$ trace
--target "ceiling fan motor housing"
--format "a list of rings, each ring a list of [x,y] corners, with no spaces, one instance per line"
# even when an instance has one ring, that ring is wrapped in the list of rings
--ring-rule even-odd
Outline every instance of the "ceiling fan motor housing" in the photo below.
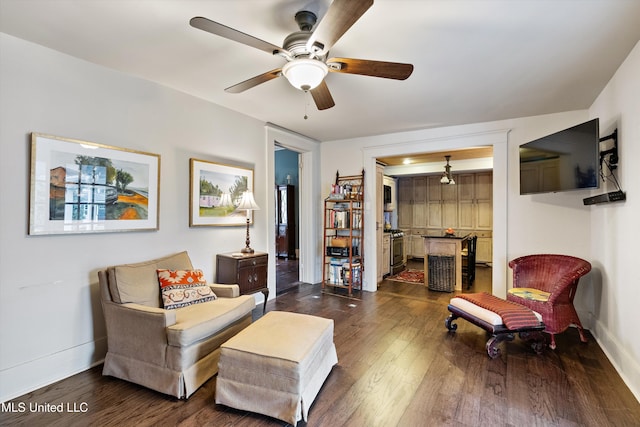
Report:
[[[306,48],[306,44],[312,32],[306,31],[298,31],[288,35],[285,39],[283,43],[283,48],[291,53],[292,57],[296,58],[302,56],[309,56],[309,53]]]
[[[282,69],[282,72],[292,85],[298,89],[305,91],[312,90],[320,84],[328,72],[328,68],[326,64],[326,54],[319,56],[307,49],[307,43],[312,34],[311,30],[317,21],[317,17],[314,13],[307,11],[301,11],[295,14],[295,19],[298,24],[300,31],[289,34],[285,39],[283,43],[283,47],[290,55],[287,62]]]
[[[305,11],[301,11],[295,14],[295,19],[300,29],[301,30],[290,34],[284,39],[283,48],[289,52],[293,58],[306,57],[311,58],[311,52],[307,48],[307,43],[313,31],[311,31],[317,20],[316,16],[313,12]],[[323,61],[326,59],[327,53],[321,56],[314,56],[315,58]]]

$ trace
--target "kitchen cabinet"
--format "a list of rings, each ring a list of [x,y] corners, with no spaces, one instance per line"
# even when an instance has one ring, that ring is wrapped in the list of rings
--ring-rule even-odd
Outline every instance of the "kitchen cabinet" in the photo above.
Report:
[[[427,221],[427,177],[423,176],[413,177],[413,198],[412,221],[412,228],[426,227]]]
[[[427,234],[421,230],[414,230],[411,234],[406,237],[408,255],[413,258],[424,258],[424,250],[423,235]]]
[[[485,231],[476,233],[478,237],[476,248],[476,263],[492,263],[492,237],[491,232]]]
[[[399,228],[405,230],[408,257],[420,258],[424,256],[422,235],[441,236],[445,229],[452,228],[461,236],[471,233],[478,234],[477,249],[477,262],[492,262],[492,244],[493,210],[492,201],[493,187],[491,170],[485,172],[453,174],[456,185],[440,184],[441,174],[416,177],[403,177],[398,180],[398,200]]]
[[[383,278],[391,274],[391,258],[390,260],[391,252],[391,237],[389,233],[384,233],[383,237],[382,254],[382,272]]]
[[[441,175],[435,175],[427,177],[428,191],[427,199],[428,203],[428,216],[427,227],[439,229],[443,230],[450,227],[456,229],[458,228],[458,212],[457,189],[457,185],[442,184],[440,181]],[[453,180],[457,180],[456,175]]]
[[[427,176],[419,176],[417,177],[403,177],[398,180],[398,228],[403,229],[426,227],[428,214],[427,207]]]
[[[412,228],[413,214],[413,177],[403,177],[398,179],[398,228],[405,230]]]
[[[492,172],[484,172],[482,173],[459,174],[455,179],[457,183],[458,191],[458,222],[457,227],[451,228],[479,230],[491,230],[493,223],[492,213],[493,209],[492,204]]]

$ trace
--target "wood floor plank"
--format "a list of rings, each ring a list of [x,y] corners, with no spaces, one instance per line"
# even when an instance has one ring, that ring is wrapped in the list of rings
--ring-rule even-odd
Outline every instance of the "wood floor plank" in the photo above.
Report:
[[[448,314],[447,303],[454,294],[430,291],[422,285],[385,281],[376,293],[358,293],[352,299],[323,293],[319,285],[302,284],[267,303],[267,309],[299,312],[333,319],[336,345],[339,361],[325,382],[309,413],[308,427],[433,426],[473,427],[478,426],[640,426],[640,405],[593,338],[583,344],[574,328],[557,336],[558,348],[536,355],[529,346],[518,338],[500,345],[502,355],[490,360],[485,349],[487,333],[460,318],[456,333],[449,333],[443,323]],[[215,404],[215,377],[208,381],[185,402],[115,378],[103,377],[99,366],[12,400],[14,404],[52,403],[87,404],[87,411],[82,413],[60,413],[0,412],[0,425],[49,426],[195,426],[266,427],[287,425],[283,421]],[[490,269],[479,269],[472,291],[489,290],[491,281]],[[261,306],[255,316],[261,316]]]

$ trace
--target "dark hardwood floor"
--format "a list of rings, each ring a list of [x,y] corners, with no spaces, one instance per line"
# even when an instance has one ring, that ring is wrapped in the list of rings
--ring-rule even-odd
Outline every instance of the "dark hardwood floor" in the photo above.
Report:
[[[556,351],[546,349],[540,357],[518,339],[501,345],[502,355],[490,360],[485,351],[486,333],[461,319],[456,334],[449,334],[444,325],[447,303],[453,294],[433,292],[420,285],[385,280],[376,293],[364,293],[352,299],[323,294],[319,285],[302,284],[267,304],[268,309],[300,312],[334,319],[336,344],[339,361],[327,379],[309,413],[308,426],[613,426],[640,426],[640,405],[592,338],[586,343],[581,343],[577,331],[572,328],[558,337]],[[28,408],[24,413],[3,411],[0,416],[1,425],[52,426],[277,426],[283,422],[263,416],[216,405],[214,400],[215,376],[186,401],[178,400],[114,378],[101,376],[101,365],[97,367],[15,399],[15,409],[22,403]],[[63,413],[30,413],[29,404],[65,404]],[[472,292],[488,289],[492,270],[480,267]],[[66,405],[77,408],[79,412],[69,412]]]

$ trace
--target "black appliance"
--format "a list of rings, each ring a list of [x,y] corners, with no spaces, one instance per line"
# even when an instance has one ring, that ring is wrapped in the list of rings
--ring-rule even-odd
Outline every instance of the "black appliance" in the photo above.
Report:
[[[404,252],[405,254],[405,240],[404,231],[397,229],[393,230],[389,230],[388,232],[391,238],[391,251],[390,255],[391,271],[392,276],[402,271],[406,268],[405,259]]]
[[[385,185],[383,186],[384,196],[384,203],[387,204],[392,203],[392,191],[391,186]]]

